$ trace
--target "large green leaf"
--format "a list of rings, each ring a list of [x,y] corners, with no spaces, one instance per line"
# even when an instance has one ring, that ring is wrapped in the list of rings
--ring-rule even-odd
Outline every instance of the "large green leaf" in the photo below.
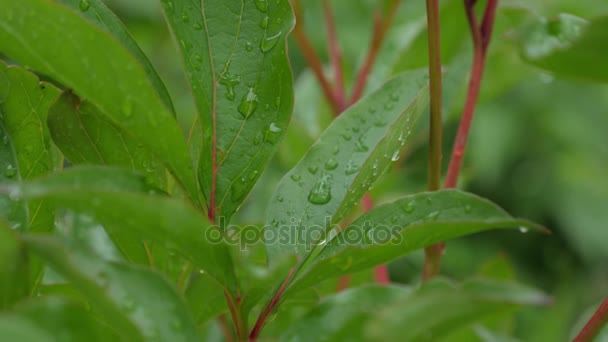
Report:
[[[426,107],[428,99],[427,77],[424,71],[413,71],[399,76],[389,81],[377,91],[360,101],[338,117],[329,127],[295,167],[280,182],[268,206],[267,219],[267,240],[268,256],[271,261],[290,253],[304,254],[311,243],[323,236],[325,231],[344,217],[398,156],[399,150],[405,143],[418,116]]]
[[[140,241],[150,241],[158,244],[192,261],[197,268],[202,269],[226,288],[233,295],[236,291],[236,282],[231,259],[225,244],[221,240],[217,225],[213,226],[193,207],[181,200],[158,195],[146,184],[144,176],[134,176],[131,171],[99,167],[77,168],[27,183],[13,184],[0,187],[0,193],[10,193],[15,198],[42,198],[47,199],[60,206],[90,215],[102,224],[110,236],[114,235],[129,234],[139,237]]]
[[[324,280],[386,263],[398,257],[433,244],[461,236],[492,229],[517,228],[523,231],[545,229],[526,220],[513,218],[498,206],[477,196],[457,190],[443,190],[438,192],[421,193],[405,197],[394,202],[378,206],[359,218],[325,245],[309,266],[292,285],[292,290],[312,285]]]
[[[30,276],[26,254],[26,252],[21,242],[17,240],[16,233],[10,230],[4,222],[0,219],[0,309],[5,309],[9,308],[16,302],[29,294],[30,282],[29,283]]]
[[[69,280],[84,293],[96,309],[103,314],[103,319],[119,333],[129,340],[156,339],[171,341],[194,341],[197,337],[196,328],[186,305],[173,288],[162,276],[150,270],[130,265],[104,261],[97,256],[84,251],[77,246],[51,237],[33,236],[26,236],[22,238],[28,247]]]
[[[56,341],[48,335],[45,330],[39,327],[32,321],[24,317],[14,314],[9,314],[5,313],[5,314],[0,315],[0,335],[4,340],[11,341],[45,342],[51,342]]]
[[[15,308],[15,311],[34,322],[37,327],[46,330],[47,336],[52,337],[57,340],[64,341],[103,341],[116,340],[118,336],[104,325],[96,318],[92,316],[86,308],[76,302],[72,301],[56,296],[44,296],[24,303]]]
[[[63,93],[57,101],[51,108],[48,117],[48,126],[53,140],[69,161],[73,164],[115,165],[125,167],[145,173],[148,181],[160,188],[166,188],[166,176],[165,169],[145,148],[123,132],[121,128],[109,121],[91,104],[85,101],[81,101],[72,93],[68,91]]]
[[[554,18],[542,18],[531,28],[522,33],[522,49],[524,57],[532,63],[543,68],[561,75],[577,78],[603,82],[608,82],[608,67],[605,62],[608,58],[608,50],[603,46],[608,38],[608,16],[598,17],[588,21],[572,15],[562,14]]]
[[[113,35],[123,46],[127,48],[145,70],[150,81],[167,108],[174,112],[173,105],[167,89],[150,62],[141,49],[134,40],[118,17],[106,6],[102,0],[60,0],[58,1],[78,11],[83,16],[98,27],[107,31]]]
[[[181,49],[188,77],[199,113],[199,120],[204,132],[204,141],[199,166],[199,180],[208,205],[215,207],[215,217],[224,216],[227,221],[238,208],[257,180],[275,150],[287,127],[293,107],[292,77],[286,53],[286,37],[293,27],[294,21],[288,0],[271,1],[267,0],[234,1],[214,0],[164,0],[163,4],[168,21]]]
[[[165,106],[152,85],[145,70],[134,56],[113,37],[69,8],[48,0],[26,0],[17,2],[8,0],[0,0],[0,5],[3,9],[0,13],[0,51],[14,59],[54,78],[58,81],[73,89],[76,94],[93,104],[105,115],[127,133],[143,144],[161,159],[186,189],[195,202],[198,198],[197,184],[185,139],[172,114]]]

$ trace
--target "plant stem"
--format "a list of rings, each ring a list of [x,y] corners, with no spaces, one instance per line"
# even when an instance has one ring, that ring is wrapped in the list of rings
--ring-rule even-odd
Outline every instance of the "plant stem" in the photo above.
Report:
[[[290,282],[292,277],[294,273],[294,268],[292,268],[289,273],[285,280],[277,291],[264,311],[260,315],[253,328],[249,336],[249,341],[256,341],[268,317],[272,312],[280,300],[282,295]]]
[[[572,342],[591,342],[595,338],[604,325],[608,324],[608,298],[606,298],[603,303],[602,303],[591,318]]]
[[[336,27],[333,14],[329,0],[324,0],[323,3],[328,40],[330,58],[334,75],[334,99],[339,110],[336,116],[346,108],[345,95],[345,90],[342,69],[342,54],[337,38]]]
[[[225,289],[224,293],[231,317],[234,325],[237,338],[238,341],[246,341],[247,327],[244,326],[244,322],[241,315],[238,307],[234,299]]]
[[[442,78],[441,61],[440,38],[440,30],[439,7],[438,0],[426,0],[428,35],[429,63],[430,91],[430,124],[429,147],[430,147],[428,169],[428,182],[427,187],[429,191],[434,191],[440,189],[441,175],[442,119]],[[425,248],[425,261],[423,279],[426,280],[439,273],[441,256],[442,250],[433,246]]]

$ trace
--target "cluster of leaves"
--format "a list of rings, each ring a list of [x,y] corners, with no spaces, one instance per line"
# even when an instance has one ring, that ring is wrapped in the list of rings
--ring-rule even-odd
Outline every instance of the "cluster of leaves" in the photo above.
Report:
[[[363,285],[335,295],[335,278],[351,274],[365,279],[370,269],[437,242],[491,229],[544,230],[530,221],[514,218],[496,205],[473,194],[455,190],[401,195],[357,218],[356,204],[399,159],[428,103],[428,79],[412,55],[424,53],[424,27],[413,20],[411,41],[388,40],[402,56],[385,51],[379,59],[395,69],[375,68],[365,97],[325,127],[316,121],[327,110],[317,96],[295,86],[297,98],[294,112],[294,84],[285,42],[295,23],[288,0],[162,0],[163,14],[178,46],[197,113],[186,125],[154,67],[121,22],[101,0],[0,0],[0,51],[9,63],[0,62],[0,180],[0,306],[0,335],[10,340],[95,339],[191,341],[219,337],[245,339],[248,335],[288,340],[353,338],[422,340],[442,338],[455,340],[486,339],[501,331],[504,315],[521,306],[548,303],[547,295],[488,271],[461,283],[439,279],[420,287]],[[588,22],[562,15],[556,33],[554,21],[540,21],[523,54],[538,65],[570,75],[575,72],[564,67],[595,39],[584,30]],[[289,170],[268,196],[251,193],[264,216],[262,224],[239,220],[239,209],[277,151],[287,155]],[[455,92],[466,71],[455,44],[445,52],[451,67]],[[448,2],[443,11],[453,11],[460,3]],[[300,140],[312,142],[305,146],[290,143],[311,132]],[[579,76],[606,79],[601,72]],[[245,231],[255,233],[256,239],[247,238]]]

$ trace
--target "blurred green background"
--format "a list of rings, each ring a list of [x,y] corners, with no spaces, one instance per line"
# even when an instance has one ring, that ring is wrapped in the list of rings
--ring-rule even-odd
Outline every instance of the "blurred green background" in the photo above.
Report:
[[[560,341],[572,337],[603,298],[608,296],[608,198],[608,85],[598,82],[608,71],[608,58],[597,64],[580,59],[580,64],[562,64],[565,73],[556,68],[542,69],[526,59],[568,39],[568,14],[594,22],[608,15],[608,0],[501,0],[496,25],[461,179],[460,187],[491,199],[513,214],[542,223],[554,232],[551,236],[505,232],[494,232],[449,242],[443,261],[443,273],[458,280],[491,268],[543,289],[555,298],[552,307],[523,310],[508,329],[523,341]],[[235,218],[235,222],[263,223],[265,206],[277,182],[297,161],[331,121],[332,114],[295,42],[290,40],[289,49],[295,80],[296,103],[290,128],[270,166]],[[195,113],[176,47],[163,21],[159,0],[108,0],[156,67],[173,97],[182,127],[186,130]],[[471,57],[471,43],[461,0],[443,0],[441,9],[443,60],[446,70],[444,85],[445,112],[444,162],[446,166],[465,97]],[[367,90],[374,89],[393,74],[407,69],[425,67],[427,62],[424,1],[402,1],[372,74]],[[375,0],[333,0],[338,34],[344,57],[344,71],[348,90],[366,53],[372,29],[372,13],[389,3]],[[418,130],[391,171],[372,192],[374,203],[382,203],[407,193],[423,191],[426,185],[426,120],[420,120]],[[322,60],[327,61],[327,45],[320,0],[303,0],[304,26]],[[421,252],[390,264],[391,276],[396,282],[416,283],[421,275],[423,256]],[[608,28],[593,49],[608,57]]]

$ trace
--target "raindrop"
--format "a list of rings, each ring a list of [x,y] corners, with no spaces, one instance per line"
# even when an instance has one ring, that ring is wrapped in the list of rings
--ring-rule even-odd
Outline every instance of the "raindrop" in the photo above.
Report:
[[[253,170],[249,175],[249,180],[253,181],[256,177],[258,173],[258,170]]]
[[[199,23],[195,23],[193,26],[193,29],[197,31],[198,31],[202,30],[203,26]]]
[[[231,187],[231,200],[237,202],[235,201],[240,201],[244,198],[247,193],[248,189],[248,183],[246,183],[244,178],[242,178],[241,181],[234,182]]]
[[[264,17],[262,21],[260,23],[260,27],[264,29],[266,29],[268,27],[269,17],[267,16],[265,17]]]
[[[258,103],[257,96],[254,91],[254,89],[250,87],[246,95],[244,95],[238,108],[238,111],[242,114],[245,119],[255,112]]]
[[[275,104],[276,108],[279,108],[281,102],[281,98],[280,97],[276,97],[275,100]]]
[[[430,221],[436,221],[440,213],[439,211],[433,211],[427,215],[427,219]]]
[[[323,174],[318,180],[311,190],[308,197],[308,201],[313,204],[322,205],[328,203],[331,199],[331,183],[330,185],[331,178],[329,175]]]
[[[260,46],[261,51],[265,53],[268,52],[274,48],[278,42],[279,39],[282,34],[282,31],[280,31],[274,35],[270,36],[267,36],[261,41]]]
[[[268,8],[268,4],[267,0],[254,0],[255,5],[260,12],[266,13]]]
[[[345,174],[347,175],[351,175],[359,171],[360,167],[355,164],[351,159],[347,164],[345,168]]]
[[[338,162],[333,158],[329,158],[324,165],[325,169],[328,170],[335,170],[338,166]]]
[[[181,18],[183,23],[188,23],[190,19],[190,18],[187,12],[182,12]]]
[[[364,144],[363,139],[365,137],[361,136],[357,141],[355,145],[355,150],[358,152],[365,152],[369,150],[369,147]]]
[[[246,51],[252,51],[253,49],[253,43],[252,43],[248,41],[245,43],[245,47]]]
[[[352,129],[352,130],[354,133],[358,133],[360,130],[359,126],[354,126]]]
[[[276,198],[278,202],[283,202],[284,200],[284,198],[283,197],[279,195],[280,196],[276,196],[278,197]]]
[[[373,164],[372,169],[372,176],[375,177],[377,176],[379,171],[378,164],[378,160],[376,159]]]
[[[181,44],[185,52],[187,52],[192,48],[192,44],[189,42],[185,40],[180,40],[180,44]]]
[[[318,170],[318,166],[314,165],[312,165],[307,168],[310,173],[314,175],[315,174],[316,174]]]
[[[90,4],[88,0],[80,0],[79,5],[80,10],[84,12],[85,12],[90,8]]]
[[[166,13],[168,14],[172,14],[174,11],[174,6],[172,1],[167,0],[163,0],[162,3]]]
[[[266,132],[265,139],[265,141],[270,142],[268,143],[274,144],[277,142],[280,136],[280,132],[283,130],[279,127],[273,122],[272,122]]]
[[[416,202],[414,201],[410,201],[410,202],[403,204],[402,209],[407,213],[411,213],[415,210],[416,204]]]
[[[6,167],[5,172],[5,176],[8,178],[12,178],[16,175],[17,171],[15,167],[12,165],[10,164]]]
[[[225,96],[227,100],[233,101],[235,98],[235,94],[234,87],[239,84],[241,80],[240,76],[236,75],[232,75],[227,72],[220,77],[220,79],[219,83],[225,86],[226,92]],[[240,112],[240,108],[239,106],[239,110]]]
[[[270,104],[265,104],[264,107],[265,110],[268,111],[270,110]]]
[[[379,127],[384,127],[386,124],[387,123],[385,119],[381,117],[379,117],[374,120],[374,126]]]
[[[393,153],[393,154],[391,158],[391,161],[395,161],[399,160],[400,156],[399,152],[401,151],[397,150]]]
[[[345,133],[341,135],[344,140],[346,141],[350,141],[352,138],[352,136],[350,134],[346,133]]]
[[[300,176],[296,174],[292,174],[290,177],[294,182],[298,182],[301,178]]]

